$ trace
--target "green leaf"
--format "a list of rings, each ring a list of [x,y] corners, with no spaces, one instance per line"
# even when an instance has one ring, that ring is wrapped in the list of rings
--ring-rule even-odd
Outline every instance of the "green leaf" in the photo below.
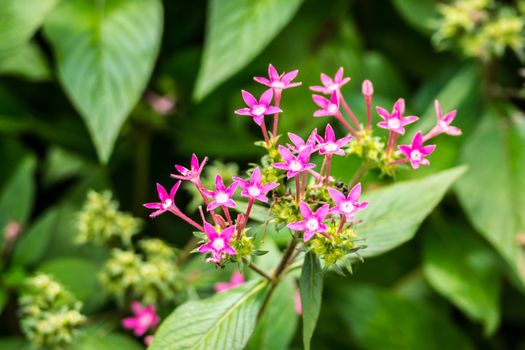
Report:
[[[379,255],[400,245],[413,238],[419,226],[441,200],[450,186],[466,171],[465,167],[457,167],[420,179],[402,182],[382,188],[364,196],[364,200],[369,202],[367,208],[358,213],[357,217],[365,222],[357,228],[357,234],[359,238],[364,238],[365,249],[359,251],[360,255],[367,257]]]
[[[397,10],[407,23],[411,25],[413,28],[418,30],[425,34],[432,34],[436,29],[437,25],[437,21],[440,17],[434,0],[393,0],[393,3]]]
[[[483,117],[476,131],[467,141],[462,151],[462,161],[469,165],[469,172],[457,183],[456,190],[460,201],[471,223],[496,249],[505,259],[514,272],[520,276],[521,280],[525,283],[525,256],[523,250],[517,243],[517,239],[520,235],[525,233],[525,119],[516,112],[497,107],[492,105]],[[511,118],[506,118],[509,114],[513,114]]]
[[[267,0],[263,1],[241,0],[211,0],[208,11],[208,25],[202,60],[194,92],[194,99],[201,100],[220,84],[241,69],[260,53],[291,19],[297,11],[303,0]]]
[[[90,0],[68,0],[61,3],[46,21],[44,27],[46,36],[54,48],[57,60],[59,78],[68,96],[84,119],[91,134],[100,159],[105,162],[109,159],[121,127],[141,95],[151,74],[160,45],[163,22],[162,5],[159,0],[137,0],[133,1],[121,0],[94,1]]]
[[[29,42],[14,50],[9,56],[1,57],[0,55],[0,75],[11,75],[20,76],[32,81],[43,81],[49,79],[50,75],[49,66],[43,53],[39,46],[31,42]]]
[[[310,342],[315,329],[321,308],[323,285],[323,278],[324,278],[318,257],[312,252],[308,252],[305,256],[300,279],[300,291],[302,308],[303,328],[303,343],[306,350],[310,349]]]
[[[53,232],[57,229],[58,221],[58,209],[51,209],[42,215],[20,238],[17,242],[12,257],[14,263],[26,266],[36,263],[43,257]]]
[[[0,349],[5,350],[14,350],[29,349],[32,347],[31,346],[27,340],[23,338],[19,337],[2,337],[4,338],[0,338]]]
[[[78,335],[75,339],[72,346],[69,348],[72,350],[114,350],[118,349],[133,350],[141,350],[145,348],[137,341],[121,334],[110,332],[107,327],[89,327]]]
[[[46,17],[57,4],[58,0],[26,0],[22,1],[16,0],[2,0],[0,3],[0,39],[0,57],[5,57],[10,55],[29,40],[39,28]]]
[[[482,321],[487,335],[493,333],[497,328],[500,316],[499,303],[501,285],[500,281],[501,277],[497,259],[493,252],[466,227],[447,218],[446,222],[439,220],[432,220],[431,230],[424,235],[423,268],[425,276],[432,287],[458,307],[472,319]]]
[[[361,349],[396,349],[413,350],[474,349],[467,339],[451,321],[438,310],[426,304],[412,301],[391,292],[383,291],[377,288],[357,285],[346,289],[339,298],[339,304],[340,314],[350,328],[353,338]]]
[[[161,325],[149,350],[173,350],[199,349],[232,350],[243,349],[247,343],[255,327],[257,316],[261,306],[267,285],[265,281],[255,280],[246,283],[236,288],[218,294],[208,299],[187,302],[178,307]]]

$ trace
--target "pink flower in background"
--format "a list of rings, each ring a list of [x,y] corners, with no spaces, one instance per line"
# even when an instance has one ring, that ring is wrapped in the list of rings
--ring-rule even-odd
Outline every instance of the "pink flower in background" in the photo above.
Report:
[[[311,239],[314,234],[319,233],[323,233],[327,230],[327,226],[322,222],[329,213],[329,204],[322,205],[314,214],[311,209],[306,202],[302,201],[300,203],[300,212],[304,220],[303,221],[293,222],[287,225],[291,230],[298,231],[304,231],[304,240],[305,242]]]
[[[313,100],[320,108],[313,113],[314,117],[333,116],[339,113],[339,104],[338,97],[336,92],[332,93],[330,100],[325,97],[318,95],[312,95]]]
[[[223,181],[221,175],[217,175],[215,185],[215,191],[211,191],[206,189],[202,189],[204,193],[212,198],[212,200],[208,206],[206,210],[210,211],[220,206],[234,208],[236,207],[236,203],[231,199],[236,189],[238,184],[237,182],[233,182],[230,186],[226,188]]]
[[[414,122],[418,120],[419,118],[415,116],[411,116],[403,117],[405,109],[405,104],[404,100],[400,97],[395,103],[393,107],[392,113],[390,113],[382,107],[377,106],[376,109],[379,116],[384,120],[377,123],[378,126],[382,128],[387,129],[396,133],[404,135],[405,131],[404,126]]]
[[[152,341],[153,342],[154,337],[153,335],[149,335],[144,338],[144,344],[147,346],[151,345]]]
[[[273,90],[268,88],[261,96],[258,101],[253,95],[246,91],[242,89],[242,96],[244,100],[248,107],[246,108],[237,109],[235,113],[239,115],[244,115],[251,116],[256,124],[260,126],[264,120],[264,116],[272,114],[280,113],[283,111],[279,108],[274,106],[270,106],[273,96]]]
[[[217,293],[223,292],[238,286],[244,283],[245,282],[245,278],[244,277],[239,271],[235,271],[232,275],[230,281],[231,282],[220,282],[215,284],[214,288]]]
[[[296,289],[294,293],[295,311],[298,315],[302,315],[302,305],[300,291],[299,289]]]
[[[275,90],[282,90],[298,86],[302,84],[301,82],[292,82],[292,80],[296,78],[299,70],[294,70],[290,72],[286,73],[286,72],[279,75],[277,71],[272,64],[269,64],[268,70],[268,74],[269,78],[259,77],[254,77],[254,80],[257,82],[267,86]]]
[[[279,145],[278,149],[285,163],[273,163],[272,166],[278,169],[287,170],[287,178],[290,178],[298,174],[313,168],[315,167],[315,164],[309,162],[310,156],[312,152],[311,148],[307,147],[300,152],[297,156],[294,156],[290,150],[283,146]]]
[[[178,182],[174,184],[170,191],[169,195],[164,187],[157,182],[157,190],[160,202],[148,203],[144,204],[144,207],[151,209],[157,209],[148,216],[155,217],[167,211],[171,210],[176,209],[174,198],[177,191],[181,183],[181,179]]]
[[[424,157],[428,156],[435,150],[436,146],[432,145],[423,146],[423,142],[421,130],[413,137],[411,145],[400,145],[399,148],[402,153],[407,157],[410,162],[413,169],[417,169],[421,164],[427,166],[431,163]]]
[[[293,133],[289,132],[288,133],[289,139],[292,141],[293,145],[287,145],[289,149],[290,149],[294,152],[298,153],[305,149],[305,148],[309,147],[314,151],[315,151],[316,145],[317,129],[316,130],[315,128],[309,136],[306,142],[299,136]]]
[[[335,207],[330,210],[330,213],[335,214],[340,214],[345,216],[348,221],[352,221],[354,218],[354,213],[359,210],[365,208],[368,204],[368,202],[358,202],[361,195],[361,185],[362,184],[358,183],[350,190],[348,196],[346,196],[341,192],[336,189],[328,187],[328,191],[330,196],[335,203]]]
[[[340,90],[342,86],[346,84],[350,81],[350,77],[344,77],[344,70],[341,66],[336,73],[334,79],[323,73],[321,73],[321,81],[324,86],[310,86],[310,90],[324,94],[329,95]]]
[[[349,135],[338,140],[336,139],[334,131],[330,124],[327,124],[325,131],[325,137],[317,136],[317,140],[319,143],[319,154],[334,155],[334,154],[344,156],[345,152],[341,148],[348,144],[353,137]]]
[[[209,242],[201,245],[197,250],[202,253],[212,252],[212,258],[210,261],[215,263],[219,265],[222,259],[222,254],[224,253],[228,255],[235,255],[236,253],[235,249],[229,245],[229,243],[233,236],[235,232],[236,226],[230,226],[222,231],[221,233],[217,232],[215,228],[211,225],[205,221],[204,226],[204,233],[208,236]]]
[[[200,164],[198,159],[196,155],[192,154],[190,166],[190,170],[180,165],[175,165],[176,170],[180,173],[180,175],[174,174],[169,175],[173,178],[183,180],[187,180],[196,183],[200,181],[200,176],[204,166],[209,158],[205,157]]]
[[[457,136],[462,134],[461,129],[450,125],[454,120],[458,111],[454,110],[444,115],[443,114],[441,107],[438,100],[435,100],[435,106],[437,117],[437,124],[428,134],[423,137],[423,143],[434,137],[440,134],[445,133],[452,136]]]
[[[135,335],[135,336],[139,337],[143,335],[150,329],[156,326],[160,320],[153,305],[150,305],[143,307],[139,302],[135,301],[131,304],[131,309],[134,315],[131,317],[126,318],[122,320],[122,326],[127,329],[133,330]]]
[[[265,203],[268,202],[268,197],[267,199],[266,193],[270,191],[279,186],[279,183],[271,183],[263,185],[262,182],[260,167],[256,167],[252,173],[249,181],[243,179],[238,177],[234,177],[234,181],[236,181],[241,189],[242,189],[241,196],[247,197],[251,198],[256,199]]]

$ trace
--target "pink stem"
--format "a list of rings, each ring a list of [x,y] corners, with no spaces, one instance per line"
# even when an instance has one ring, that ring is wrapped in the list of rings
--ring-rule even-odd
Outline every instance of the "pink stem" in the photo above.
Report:
[[[328,186],[328,184],[330,176],[331,159],[331,155],[326,155],[326,167],[325,182],[325,186]]]
[[[194,184],[198,190],[201,195],[206,206],[208,206],[210,202],[209,201],[206,194],[203,192],[203,188],[202,184],[199,179],[199,181],[198,182],[194,182]],[[219,225],[216,218],[215,213],[214,211],[210,211],[210,214],[215,225]]]
[[[296,203],[299,204],[300,200],[300,185],[299,173],[295,175],[296,193]]]
[[[372,103],[372,97],[370,96],[365,96],[366,110],[367,116],[366,129],[369,130],[371,129],[371,121],[372,107],[371,109]]]
[[[263,121],[261,125],[261,128],[265,142],[268,148],[270,146],[270,142],[269,139],[268,134],[264,120]]]
[[[250,197],[247,208],[245,216],[245,217],[247,221],[251,212],[252,207],[255,200],[254,198]]]
[[[337,91],[340,100],[342,104],[344,109],[349,116],[353,123],[354,123],[358,130],[362,130],[362,128],[354,113],[352,111],[346,102],[344,98],[344,97],[338,89],[338,93]]]
[[[204,230],[203,226],[200,225],[180,211],[177,207],[173,207],[175,208],[170,208],[169,211],[171,212],[199,230],[200,231],[204,232]]]
[[[344,226],[346,222],[346,217],[344,214],[341,219],[341,221],[336,234],[339,235],[341,233]]]
[[[302,175],[302,185],[301,194],[302,198],[306,198],[305,197],[306,188],[307,172],[303,172]]]
[[[231,217],[229,211],[228,207],[224,206],[221,206],[224,212],[227,219],[228,223],[230,226],[233,225]]]
[[[422,142],[424,143],[431,139],[431,138],[435,137],[441,133],[441,131],[438,127],[434,127],[423,137]]]
[[[277,133],[278,125],[279,113],[275,113],[274,116],[272,137],[274,141],[275,142],[277,138]],[[282,90],[280,89],[274,89],[274,97],[275,105],[278,109],[280,106],[281,94]]]
[[[358,139],[360,139],[355,131],[348,123],[341,114],[342,113],[338,112],[333,116],[342,123],[349,131],[352,135]]]

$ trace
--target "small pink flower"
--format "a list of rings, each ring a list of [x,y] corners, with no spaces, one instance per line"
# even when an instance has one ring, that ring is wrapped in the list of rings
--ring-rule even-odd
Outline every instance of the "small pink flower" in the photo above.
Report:
[[[435,100],[435,106],[437,117],[437,124],[436,126],[440,132],[442,132],[452,136],[457,136],[462,134],[461,129],[450,125],[454,120],[457,113],[456,109],[450,112],[443,116],[442,110],[438,100]]]
[[[402,153],[407,157],[410,162],[413,169],[419,168],[420,164],[427,166],[431,163],[424,157],[428,156],[435,150],[436,146],[432,145],[423,146],[422,135],[421,131],[418,131],[412,140],[411,145],[400,145],[399,148]]]
[[[196,183],[200,182],[200,176],[202,172],[203,168],[206,163],[208,158],[204,156],[204,158],[200,164],[196,155],[192,154],[190,166],[190,170],[180,165],[175,165],[176,170],[180,173],[180,175],[174,174],[169,175],[173,178],[183,180],[187,180]]]
[[[298,315],[302,315],[302,305],[300,291],[299,289],[296,289],[294,293],[295,311]]]
[[[342,138],[338,140],[336,139],[334,131],[330,124],[327,124],[325,131],[325,137],[317,136],[317,140],[319,143],[319,154],[334,155],[334,154],[344,156],[345,154],[344,150],[340,149],[343,147],[352,139],[352,136],[347,136]]]
[[[330,100],[323,96],[317,95],[312,95],[313,100],[320,108],[313,113],[314,117],[333,116],[339,113],[339,102],[337,92],[333,92],[331,96]]]
[[[174,210],[178,210],[175,204],[174,198],[177,191],[181,183],[181,179],[178,182],[174,184],[170,191],[169,195],[164,187],[157,182],[157,190],[160,202],[148,203],[144,204],[144,207],[151,209],[157,209],[148,216],[155,217],[167,211]]]
[[[160,320],[153,305],[149,305],[144,307],[138,302],[136,301],[131,304],[131,309],[134,315],[132,317],[126,318],[122,320],[122,325],[125,329],[129,329],[134,331],[135,336],[140,337],[146,333],[148,329],[150,329],[156,326]]]
[[[294,152],[298,153],[305,149],[305,148],[309,147],[314,151],[316,150],[317,130],[315,128],[309,136],[306,142],[299,136],[290,132],[288,132],[289,139],[292,141],[293,145],[287,145],[289,149],[290,149]]]
[[[292,83],[292,80],[296,78],[299,70],[294,70],[290,72],[286,73],[286,72],[279,75],[277,71],[271,63],[268,68],[268,74],[269,78],[259,77],[254,77],[254,80],[275,90],[282,90],[294,87],[299,86],[303,83],[299,82]]]
[[[343,77],[344,73],[343,67],[340,67],[336,73],[334,80],[325,74],[321,72],[321,81],[324,86],[310,86],[310,90],[324,94],[329,95],[340,90],[342,86],[346,84],[350,81],[350,77]]]
[[[363,202],[359,203],[358,201],[361,195],[361,185],[362,184],[358,183],[350,190],[348,196],[346,196],[338,190],[329,187],[328,190],[330,196],[335,203],[335,207],[330,210],[330,213],[335,214],[340,214],[345,216],[348,221],[352,221],[354,218],[354,213],[359,210],[364,209],[368,204],[368,202]]]
[[[211,191],[206,189],[202,189],[204,193],[212,198],[212,200],[208,206],[206,210],[210,211],[220,206],[234,208],[236,207],[236,203],[232,199],[234,193],[236,189],[238,184],[237,182],[233,182],[230,186],[226,188],[223,181],[222,177],[220,175],[216,175],[215,191]]]
[[[298,174],[313,168],[315,167],[315,164],[309,162],[310,156],[312,152],[311,148],[307,147],[300,152],[297,156],[294,156],[290,150],[280,144],[278,148],[280,154],[284,161],[284,163],[273,163],[272,166],[278,169],[287,170],[287,178],[290,178]]]
[[[244,100],[248,107],[246,108],[237,109],[235,113],[239,115],[243,115],[252,116],[253,120],[257,125],[261,126],[264,120],[264,115],[274,114],[283,112],[280,108],[274,106],[270,106],[273,96],[273,90],[268,88],[261,96],[258,101],[253,95],[246,91],[242,90],[242,96]]]
[[[205,221],[204,226],[204,230],[210,242],[204,244],[200,246],[197,250],[202,253],[206,253],[211,252],[213,257],[209,260],[219,265],[222,259],[222,254],[224,253],[228,255],[234,255],[237,253],[234,248],[229,245],[229,243],[233,236],[235,232],[235,226],[230,226],[225,229],[220,233],[217,232],[215,228],[211,225]]]
[[[382,107],[376,107],[377,112],[383,120],[377,123],[379,127],[390,130],[399,134],[404,134],[405,132],[404,126],[414,122],[418,120],[419,118],[415,116],[411,116],[403,117],[404,112],[405,108],[405,104],[404,100],[400,97],[395,103],[393,107],[392,113],[390,113]]]
[[[232,275],[230,281],[231,282],[220,282],[215,284],[214,288],[217,293],[223,292],[238,286],[244,283],[245,281],[244,277],[239,271],[235,271]]]
[[[262,184],[261,171],[257,166],[252,173],[249,182],[243,179],[238,177],[234,177],[234,181],[236,181],[242,190],[241,195],[242,196],[251,198],[256,199],[265,203],[268,202],[268,197],[267,199],[266,193],[270,191],[279,186],[279,183]]]
[[[323,222],[324,218],[329,214],[329,204],[322,205],[314,214],[306,202],[302,201],[300,203],[300,212],[304,220],[303,221],[293,222],[287,225],[291,230],[298,231],[304,231],[304,240],[305,242],[310,240],[314,234],[319,233],[323,233],[327,230],[327,226]]]
[[[153,342],[154,337],[153,335],[149,335],[144,338],[144,344],[147,346],[151,345],[152,341]]]

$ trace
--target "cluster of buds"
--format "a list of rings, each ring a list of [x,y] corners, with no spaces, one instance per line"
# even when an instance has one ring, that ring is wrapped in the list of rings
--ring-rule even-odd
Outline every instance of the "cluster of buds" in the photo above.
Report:
[[[214,188],[206,188],[201,180],[201,174],[207,161],[206,157],[200,161],[196,155],[192,156],[190,167],[175,166],[178,173],[170,176],[178,181],[167,191],[162,185],[157,184],[159,202],[145,203],[144,207],[155,210],[149,216],[154,217],[166,212],[174,214],[194,227],[202,241],[195,251],[208,255],[206,260],[220,266],[229,261],[250,263],[250,258],[258,252],[253,245],[253,236],[249,236],[247,227],[254,204],[270,204],[271,219],[278,225],[288,227],[293,233],[293,242],[303,241],[304,250],[312,250],[328,265],[334,265],[359,249],[355,244],[356,213],[368,204],[360,200],[362,186],[359,181],[370,168],[379,168],[383,173],[392,174],[402,164],[409,163],[413,169],[429,165],[428,156],[435,150],[436,146],[423,144],[440,134],[459,135],[462,131],[450,125],[456,116],[455,110],[444,115],[436,100],[437,124],[425,134],[419,130],[408,145],[397,145],[398,137],[406,132],[404,127],[420,119],[415,116],[405,116],[405,102],[401,98],[396,101],[391,112],[377,105],[376,110],[381,120],[376,124],[380,128],[388,130],[388,139],[384,142],[373,134],[372,111],[373,84],[367,80],[363,82],[362,90],[366,107],[366,118],[362,125],[346,101],[340,89],[350,81],[341,67],[333,78],[321,73],[322,86],[313,86],[309,89],[327,96],[314,94],[312,98],[318,109],[313,113],[313,117],[334,117],[348,133],[339,138],[331,125],[327,123],[323,134],[314,129],[305,140],[294,133],[288,133],[290,144],[279,144],[278,127],[279,116],[283,113],[281,102],[283,90],[301,85],[293,81],[297,76],[298,70],[281,74],[270,64],[267,78],[257,77],[253,79],[268,87],[257,100],[251,93],[243,90],[242,97],[247,106],[234,112],[239,115],[251,117],[261,129],[264,140],[263,146],[267,151],[260,164],[250,170],[248,179],[234,177],[225,186],[225,180],[220,174],[216,176]],[[349,185],[341,184],[331,176],[332,159],[336,156],[345,156],[356,153],[363,158],[364,171],[359,171]],[[176,204],[175,196],[182,181],[189,183],[200,194],[205,208],[199,207],[201,223],[195,221],[182,212]],[[267,129],[265,119],[268,115],[273,116],[273,126],[271,134]],[[316,160],[322,160],[320,170],[316,171]],[[238,210],[238,214],[234,217],[231,210]]]
[[[77,244],[93,243],[99,245],[117,243],[122,243],[127,246],[131,245],[131,240],[133,236],[140,232],[142,225],[142,221],[126,213],[120,212],[118,202],[114,201],[110,192],[99,193],[94,191],[90,191],[83,207],[77,216],[77,226],[78,232],[76,238]]]
[[[32,344],[37,347],[43,347],[55,349],[62,349],[66,348],[73,343],[76,330],[85,320],[85,316],[80,313],[81,303],[59,283],[49,276],[45,274],[39,274],[27,279],[24,287],[24,291],[19,300],[22,331]]]

